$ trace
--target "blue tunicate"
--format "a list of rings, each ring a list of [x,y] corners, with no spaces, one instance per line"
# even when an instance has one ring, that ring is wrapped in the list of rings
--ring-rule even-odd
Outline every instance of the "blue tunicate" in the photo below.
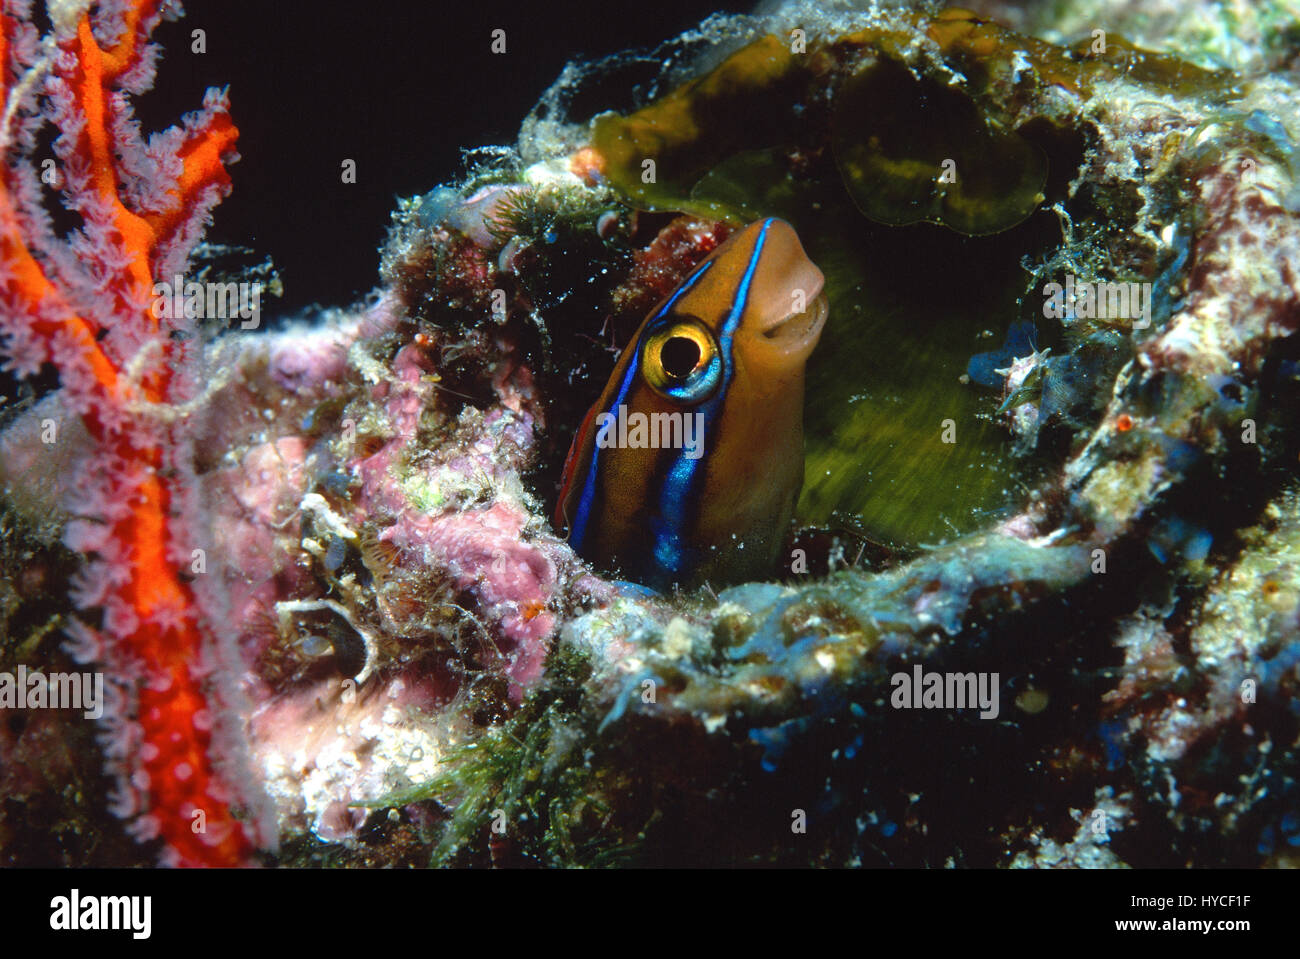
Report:
[[[793,743],[810,725],[810,718],[804,717],[797,719],[789,720],[776,726],[751,729],[747,735],[750,740],[763,747],[764,753],[760,763],[765,772],[775,772],[785,754]]]
[[[1271,854],[1274,848],[1275,840],[1275,833],[1272,825],[1266,825],[1261,831],[1259,841],[1257,845],[1257,853],[1260,855],[1267,855]]]
[[[1123,764],[1124,756],[1122,745],[1125,728],[1125,724],[1117,719],[1110,721],[1103,721],[1098,728],[1099,737],[1106,751],[1107,757],[1107,768],[1112,770],[1118,768]]]
[[[1256,661],[1256,665],[1260,678],[1260,688],[1275,693],[1277,684],[1291,673],[1300,663],[1300,643],[1287,643],[1272,659]],[[1293,697],[1287,697],[1286,704],[1291,711],[1300,716],[1300,700]]]
[[[1171,517],[1160,522],[1152,529],[1148,542],[1149,551],[1163,564],[1169,563],[1172,558],[1180,556],[1185,560],[1196,561],[1206,559],[1214,539],[1208,530],[1177,517]]]
[[[1011,353],[1013,357],[1027,356],[1036,351],[1037,332],[1036,325],[1031,321],[1022,320],[1012,322],[1009,327],[1006,339],[1003,348]]]
[[[1300,845],[1300,815],[1293,811],[1287,813],[1283,816],[1279,825],[1283,833],[1288,836],[1288,844],[1293,845]]]
[[[1208,556],[1213,540],[1212,534],[1204,528],[1196,528],[1185,542],[1184,547],[1184,555],[1188,560],[1197,561],[1202,561]]]
[[[1166,468],[1175,473],[1184,474],[1201,458],[1201,453],[1194,444],[1180,439],[1168,438],[1165,443],[1166,457],[1165,464]]]
[[[779,732],[779,728],[751,730],[749,734],[750,739],[764,748],[764,754],[761,760],[761,766],[765,772],[776,772],[779,758],[785,747],[782,736]]]
[[[651,599],[656,599],[660,598],[660,594],[652,588],[626,580],[613,580],[613,585],[617,588],[620,593],[640,598]]]
[[[880,829],[881,834],[886,838],[892,838],[897,831],[897,824],[891,821],[883,824]]]
[[[863,747],[865,740],[863,735],[857,735],[844,749],[844,757],[851,760],[855,758],[859,750]]]

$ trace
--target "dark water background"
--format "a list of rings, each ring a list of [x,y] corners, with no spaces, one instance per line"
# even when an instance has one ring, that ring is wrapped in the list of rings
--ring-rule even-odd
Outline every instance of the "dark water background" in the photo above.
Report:
[[[235,191],[218,209],[209,240],[254,247],[259,257],[270,254],[281,271],[286,294],[270,311],[292,312],[310,304],[343,305],[368,291],[376,281],[378,253],[397,196],[419,194],[462,173],[461,149],[515,141],[520,122],[570,58],[597,58],[631,47],[652,47],[692,26],[713,11],[746,12],[753,3],[716,0],[497,2],[448,3],[444,0],[374,0],[368,3],[314,3],[303,0],[188,0],[184,19],[162,25],[155,35],[165,49],[156,88],[136,103],[146,130],[161,129],[200,104],[205,87],[228,85],[242,160],[231,169]],[[343,185],[340,175],[343,158],[357,161],[357,183]],[[507,54],[490,53],[491,33],[498,28],[506,30]],[[191,54],[191,32],[205,29],[207,53]],[[610,106],[617,107],[626,94],[609,89]]]

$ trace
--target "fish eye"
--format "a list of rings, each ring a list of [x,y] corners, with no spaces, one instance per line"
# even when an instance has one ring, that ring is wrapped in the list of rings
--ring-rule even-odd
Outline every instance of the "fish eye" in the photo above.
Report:
[[[690,337],[675,335],[669,337],[661,346],[659,357],[661,365],[668,376],[675,379],[682,379],[688,376],[698,364],[701,357],[701,351],[698,343]]]
[[[660,395],[675,402],[692,404],[702,402],[714,393],[722,379],[722,360],[716,340],[705,325],[694,317],[671,317],[647,332],[642,349],[642,367],[645,380]]]

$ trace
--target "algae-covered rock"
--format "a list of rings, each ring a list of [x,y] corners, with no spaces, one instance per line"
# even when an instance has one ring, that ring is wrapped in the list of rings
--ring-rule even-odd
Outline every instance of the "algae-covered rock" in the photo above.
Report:
[[[639,207],[741,220],[771,213],[790,220],[825,274],[832,315],[809,369],[802,523],[841,529],[812,567],[796,546],[784,582],[677,599],[626,597],[563,623],[538,705],[512,718],[510,742],[428,784],[419,797],[500,796],[531,810],[515,851],[553,862],[784,862],[1106,866],[1268,862],[1293,821],[1285,815],[1295,775],[1294,716],[1283,688],[1294,681],[1295,625],[1285,598],[1296,586],[1289,562],[1255,533],[1242,534],[1269,572],[1232,572],[1239,528],[1268,515],[1282,536],[1293,514],[1294,428],[1297,232],[1287,79],[1245,75],[1127,42],[1119,15],[1106,34],[1059,45],[959,11],[824,15],[796,5],[735,31],[736,52],[628,117],[600,116],[572,168]],[[720,104],[765,104],[791,121],[781,127],[699,122]],[[582,775],[559,778],[542,759],[551,748],[576,757],[574,738],[584,747]],[[440,849],[455,862],[475,858],[474,816]],[[1268,613],[1243,626],[1239,610],[1266,574]],[[1262,751],[1277,794],[1239,789]],[[966,703],[923,697],[931,676],[957,681]],[[1202,615],[1176,615],[1172,591],[1192,591]],[[1245,629],[1254,639],[1223,649],[1222,636]],[[686,834],[720,836],[716,845],[683,843]],[[915,109],[889,111],[887,88]],[[791,840],[790,819],[817,825]],[[1228,747],[1245,735],[1259,750]]]

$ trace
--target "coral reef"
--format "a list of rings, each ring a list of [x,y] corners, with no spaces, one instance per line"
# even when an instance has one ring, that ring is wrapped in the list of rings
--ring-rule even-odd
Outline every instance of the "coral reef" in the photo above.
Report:
[[[1061,867],[1294,865],[1299,833],[1296,749],[1300,738],[1300,488],[1296,487],[1300,233],[1294,17],[1267,3],[1249,28],[1083,0],[1047,24],[1028,12],[788,3],[753,17],[716,17],[660,48],[657,93],[627,115],[571,116],[570,105],[617,64],[567,71],[524,123],[517,146],[395,210],[377,289],[362,306],[247,335],[152,323],[143,285],[183,269],[199,223],[225,184],[219,159],[234,139],[219,98],[169,140],[89,164],[115,177],[78,180],[81,128],[136,142],[126,116],[96,127],[84,91],[114,25],[87,22],[54,38],[52,104],[62,77],[88,122],[61,120],[64,176],[104,284],[77,283],[65,250],[32,257],[34,172],[11,159],[1,193],[7,357],[34,373],[51,345],[61,388],[11,416],[3,432],[1,563],[0,663],[61,664],[60,627],[115,676],[139,679],[138,723],[110,725],[112,774],[135,787],[136,833],[162,835],[166,862],[264,861],[287,864],[747,864]],[[647,313],[755,215],[787,218],[825,276],[830,318],[808,368],[801,526],[767,582],[657,593],[579,558],[548,520],[572,435]],[[82,811],[31,758],[50,753],[83,794],[99,795],[90,737],[48,713],[0,734],[9,802],[40,812],[51,836],[96,836],[91,862],[133,861],[112,820]],[[188,771],[201,781],[250,758],[257,772],[200,801],[181,793],[160,730],[200,728],[199,715],[226,729],[191,741]],[[971,698],[946,709],[921,694],[929,675],[971,677]],[[229,812],[220,843],[202,847],[184,837],[193,808]],[[43,50],[10,2],[5,38],[24,70]],[[56,612],[71,569],[80,608],[104,613],[97,629]],[[20,840],[7,806],[0,827],[11,862],[47,861]],[[96,230],[106,194],[147,227]],[[151,724],[152,697],[182,696],[194,709]],[[128,3],[132,37],[146,40],[158,10]],[[38,274],[69,304],[57,318],[33,285]],[[181,577],[195,543],[207,543],[205,573]],[[31,101],[18,125],[45,117]]]

